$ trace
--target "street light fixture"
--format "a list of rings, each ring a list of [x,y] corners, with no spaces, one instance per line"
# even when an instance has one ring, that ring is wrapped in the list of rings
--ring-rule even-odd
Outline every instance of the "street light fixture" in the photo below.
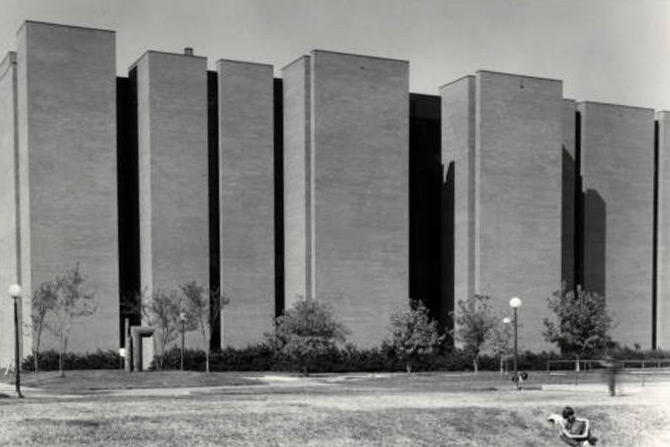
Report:
[[[19,341],[19,332],[18,309],[18,300],[21,296],[22,292],[20,285],[16,284],[12,284],[8,290],[8,296],[14,300],[14,309],[15,343],[15,386],[18,399],[19,398],[23,398],[20,387],[20,364]]]
[[[184,369],[184,360],[185,338],[185,328],[186,316],[185,312],[181,312],[179,315],[179,319],[181,323],[181,355],[180,368],[182,372]]]
[[[509,301],[509,305],[513,308],[514,312],[514,379],[517,391],[520,388],[518,372],[518,319],[517,312],[518,308],[522,306],[522,300],[517,297],[512,297]]]

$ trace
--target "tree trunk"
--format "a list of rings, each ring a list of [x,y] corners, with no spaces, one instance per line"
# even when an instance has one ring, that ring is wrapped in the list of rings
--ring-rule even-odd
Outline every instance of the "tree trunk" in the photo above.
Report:
[[[64,361],[64,357],[66,354],[68,347],[68,343],[71,327],[71,323],[69,323],[66,329],[61,336],[61,347],[59,357],[60,376],[65,377]]]
[[[473,358],[473,362],[474,372],[476,375],[478,372],[478,358],[476,356]]]
[[[39,346],[40,348],[41,334],[42,331],[41,326],[36,332],[36,337],[34,351],[34,365],[35,373],[36,371],[37,373],[39,364],[38,365]]]
[[[412,370],[411,368],[411,364],[412,363],[408,362],[406,364],[406,370],[407,374],[411,374]]]
[[[575,367],[575,371],[578,372],[580,371],[580,362],[579,364],[580,358],[578,354],[576,357]]]
[[[206,356],[206,373],[210,373],[210,348],[211,350],[210,342],[209,338],[207,336],[205,323],[201,316],[200,322],[201,326],[203,340],[205,344],[204,348]]]

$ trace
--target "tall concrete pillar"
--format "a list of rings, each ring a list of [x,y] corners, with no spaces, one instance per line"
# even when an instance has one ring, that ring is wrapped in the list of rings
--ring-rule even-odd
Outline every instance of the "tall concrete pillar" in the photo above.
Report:
[[[655,248],[657,252],[656,283],[656,347],[662,349],[670,349],[670,112],[663,111],[656,114],[657,126],[657,146],[658,156],[657,160],[658,180],[657,186],[658,190],[657,201],[657,243]]]
[[[219,127],[220,226],[221,278],[222,291],[231,301],[224,311],[222,344],[226,346],[244,347],[262,340],[263,334],[271,330],[275,314],[274,189],[274,92],[273,66],[220,59],[217,64],[218,83]]]
[[[0,170],[1,174],[0,179],[0,232],[0,367],[6,367],[14,358],[14,336],[13,305],[12,300],[8,299],[6,291],[10,284],[21,282],[20,271],[20,253],[18,176],[18,158],[19,154],[17,122],[18,118],[17,83],[17,70],[16,53],[10,51],[0,63]]]
[[[452,164],[454,173],[453,202],[445,203],[445,207],[453,204],[453,244],[454,274],[453,295],[455,301],[466,299],[475,293],[475,184],[475,76],[466,76],[441,87],[442,145],[442,163],[446,167]],[[449,253],[443,253],[443,260],[447,257]],[[445,175],[444,183],[448,180]]]
[[[26,325],[30,320],[29,296],[44,282],[75,268],[79,264],[87,290],[95,293],[98,303],[96,313],[73,326],[69,343],[80,351],[117,348],[119,338],[118,237],[116,157],[116,79],[115,34],[110,31],[26,21],[18,33],[17,53],[19,158],[20,245],[21,277],[24,293],[23,321]],[[42,348],[55,347],[57,341],[43,334]]]
[[[584,187],[584,250],[583,259],[585,288],[605,295],[608,309],[619,323],[612,331],[613,340],[632,347],[636,343],[645,348],[650,348],[652,342],[651,323],[652,319],[653,243],[654,118],[653,110],[590,102],[585,102],[578,105],[581,116],[581,165]]]
[[[284,119],[285,237],[285,300],[288,308],[299,296],[314,297],[332,304],[336,314],[352,331],[351,340],[361,346],[377,345],[387,335],[391,311],[408,306],[409,259],[408,246],[409,223],[408,200],[409,120],[408,63],[403,61],[320,51],[314,51],[286,67],[283,72],[285,111]]]
[[[312,264],[313,244],[311,198],[312,192],[310,160],[311,154],[311,103],[310,80],[311,74],[310,56],[304,56],[283,69],[284,123],[284,191],[285,251],[284,263],[285,273],[285,306],[290,308],[298,297],[314,298]]]
[[[208,152],[207,65],[205,57],[148,51],[131,68],[131,76],[136,79],[137,97],[140,216],[140,274],[141,290],[148,295],[161,290],[175,289],[181,284],[193,281],[206,288],[209,284]]]
[[[464,300],[475,294],[490,295],[495,306],[504,311],[509,311],[508,300],[517,295],[523,300],[519,341],[523,349],[545,349],[548,345],[537,335],[542,333],[542,317],[548,315],[546,300],[561,285],[561,199],[562,195],[561,148],[563,137],[563,110],[562,85],[561,81],[481,71],[473,77],[467,77],[442,87],[443,115],[443,162],[455,161],[455,206],[454,210],[455,268],[455,301]]]

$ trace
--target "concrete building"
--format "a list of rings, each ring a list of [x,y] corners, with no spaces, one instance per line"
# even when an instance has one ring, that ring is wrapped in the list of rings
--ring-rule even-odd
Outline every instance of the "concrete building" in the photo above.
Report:
[[[472,77],[467,77],[442,87],[443,162],[454,161],[456,182],[454,211],[455,267],[455,300],[463,300],[474,294],[490,295],[498,309],[505,310],[510,297],[519,296],[523,301],[522,314],[534,316],[525,319],[519,334],[523,344],[528,349],[544,348],[545,344],[538,335],[542,330],[541,318],[547,314],[546,298],[560,287],[562,266],[562,225],[561,206],[562,194],[561,149],[563,138],[563,110],[562,83],[558,81],[483,71]]]
[[[4,244],[13,245],[12,237],[20,241],[14,253],[16,257],[3,275],[6,280],[13,276],[22,283],[24,294],[22,327],[30,327],[30,295],[40,284],[79,266],[90,292],[94,292],[97,298],[96,318],[83,320],[72,328],[69,345],[80,352],[117,347],[119,306],[117,190],[116,179],[116,89],[115,34],[109,31],[31,22],[26,22],[18,32],[16,63],[15,137],[18,142],[18,155],[12,167],[10,160],[17,153],[6,127],[3,131],[3,164],[9,177],[3,176],[3,200],[10,204],[12,194],[19,209],[18,223],[3,222]],[[3,79],[3,113],[11,102],[9,75]],[[54,347],[57,340],[44,333],[41,347]],[[30,330],[24,333],[23,353],[30,353]],[[12,120],[11,115],[3,115],[3,125]],[[14,70],[10,55],[9,74]],[[3,332],[11,327],[3,326]]]
[[[653,319],[654,339],[657,347],[664,349],[670,348],[670,112],[665,111],[656,113],[656,168],[657,172],[656,199],[657,220],[656,227],[656,287],[652,311]]]
[[[0,291],[16,281],[24,287],[20,328],[30,328],[31,295],[40,284],[79,266],[99,305],[95,315],[74,325],[68,349],[77,352],[116,348],[123,343],[121,319],[140,325],[141,317],[123,307],[129,295],[173,289],[189,280],[220,291],[230,299],[221,327],[215,326],[211,346],[241,347],[258,342],[272,327],[272,320],[301,297],[313,297],[331,304],[336,316],[352,331],[349,340],[361,347],[377,346],[389,333],[389,314],[415,300],[424,301],[443,327],[448,327],[455,302],[476,294],[490,294],[496,307],[507,312],[510,297],[522,297],[520,347],[535,350],[551,348],[542,338],[542,318],[549,315],[545,300],[565,282],[568,287],[580,285],[605,295],[618,324],[612,335],[620,344],[647,347],[670,347],[670,283],[668,279],[670,114],[645,109],[563,99],[562,81],[484,71],[441,86],[439,96],[409,94],[407,61],[316,50],[286,66],[277,80],[270,65],[221,59],[210,72],[204,56],[147,51],[130,69],[128,77],[116,77],[114,32],[26,21],[19,31],[16,49],[0,62],[0,174]],[[11,300],[0,299],[0,367],[11,361],[14,338]],[[33,338],[29,329],[20,338],[26,356]],[[198,333],[187,338],[190,347],[202,346]],[[47,333],[42,348],[56,346]]]
[[[274,185],[274,90],[273,67],[268,65],[221,60],[217,64],[218,83],[219,125],[220,224],[221,278],[222,291],[231,300],[224,313],[222,342],[224,346],[242,347],[262,340],[263,334],[271,327],[275,314],[274,298],[275,294]]]
[[[581,120],[581,171],[583,178],[584,198],[583,221],[584,229],[583,252],[584,283],[585,289],[605,294],[608,308],[612,311],[618,324],[612,332],[614,339],[630,346],[636,343],[648,350],[652,345],[653,229],[654,199],[654,114],[652,110],[589,102],[578,104]]]
[[[475,258],[474,254],[475,226],[475,204],[475,76],[467,76],[440,87],[441,103],[441,133],[442,137],[441,156],[444,165],[453,164],[455,177],[453,202],[442,203],[446,209],[453,209],[453,269],[454,281],[452,286],[454,299],[462,300],[475,294]],[[449,254],[445,249],[443,258]]]
[[[18,160],[19,153],[18,136],[17,64],[16,53],[10,51],[0,63],[0,207],[3,211],[0,215],[0,292],[4,298],[9,285],[15,283],[21,283],[20,270],[19,200],[18,189],[19,189]],[[12,304],[9,299],[0,300],[0,365],[6,365],[13,357],[15,339],[13,329],[14,324]]]
[[[136,77],[138,134],[139,186],[140,281],[142,292],[149,296],[159,290],[167,291],[187,282],[195,281],[202,286],[209,286],[208,146],[207,65],[206,57],[148,51],[131,68],[131,76]]]
[[[314,297],[332,304],[336,314],[352,332],[351,340],[362,346],[376,345],[387,335],[390,313],[408,305],[408,163],[409,159],[408,110],[408,62],[320,51],[316,50],[284,68],[285,133],[284,154],[285,202],[285,298],[287,308],[299,297]]]

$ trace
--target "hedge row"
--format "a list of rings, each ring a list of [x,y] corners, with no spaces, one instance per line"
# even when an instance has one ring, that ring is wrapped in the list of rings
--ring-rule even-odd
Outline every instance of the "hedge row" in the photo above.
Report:
[[[389,348],[375,348],[362,350],[349,346],[343,349],[336,349],[318,357],[309,368],[311,372],[399,372],[407,370],[405,363],[399,360]],[[261,345],[242,349],[229,348],[210,356],[210,371],[297,371],[297,367],[290,359],[272,351],[268,346]],[[473,371],[472,357],[467,353],[460,350],[453,350],[449,352],[418,356],[413,362],[412,367],[413,371]],[[539,354],[526,352],[519,355],[519,368],[525,370],[544,370],[548,361],[562,358],[556,354],[543,352]],[[189,370],[204,371],[206,362],[204,350],[186,350],[184,354],[184,369]],[[179,369],[181,365],[181,352],[177,347],[166,352],[162,365],[162,369]],[[497,371],[500,367],[499,359],[485,355],[479,359],[479,369],[483,371]],[[157,357],[153,365],[154,369],[161,364],[161,358]],[[505,367],[512,368],[512,360],[508,357]]]
[[[121,358],[118,352],[113,350],[99,351],[91,353],[66,353],[63,359],[64,369],[69,370],[117,369],[121,367]],[[38,358],[38,369],[41,371],[59,370],[59,353],[55,350],[48,350],[39,353]],[[33,354],[31,354],[22,361],[22,369],[26,371],[34,371],[35,367]]]
[[[398,359],[389,347],[362,349],[349,345],[341,349],[335,349],[326,354],[319,356],[310,367],[310,372],[398,372],[406,370],[406,365]],[[257,345],[242,349],[228,348],[210,355],[210,371],[294,371],[298,370],[291,360],[275,352],[267,345]],[[446,352],[420,356],[412,363],[412,371],[473,371],[472,357],[462,350],[454,349]],[[546,370],[548,360],[567,359],[558,353],[548,352],[535,353],[527,351],[519,354],[518,365],[519,370],[535,371]],[[606,353],[617,359],[654,359],[663,358],[670,359],[670,351],[636,351],[625,348]],[[184,370],[204,371],[206,362],[204,351],[186,349],[184,355]],[[181,351],[176,347],[166,352],[162,369],[180,369]],[[501,367],[499,358],[483,354],[479,360],[479,371],[497,371]],[[513,365],[512,356],[506,356],[505,367],[511,369]],[[604,352],[585,357],[582,360],[603,358]],[[158,356],[153,366],[161,364]]]
[[[311,372],[388,372],[405,371],[406,365],[397,358],[389,347],[362,349],[349,345],[341,349],[335,349],[317,358],[310,368]],[[210,371],[296,371],[296,367],[289,359],[273,351],[269,346],[261,344],[241,349],[228,348],[210,355]],[[415,371],[473,371],[472,358],[466,353],[456,348],[448,352],[419,356],[411,367]],[[121,359],[118,352],[111,350],[103,351],[99,350],[93,353],[80,354],[66,353],[64,360],[65,370],[108,369],[117,369],[121,367]],[[534,353],[527,351],[519,354],[519,370],[546,370],[547,361],[567,358],[555,353]],[[670,351],[644,351],[625,348],[607,353],[613,357],[620,359],[654,359],[661,358],[670,359]],[[184,366],[185,370],[205,371],[205,351],[188,349],[184,352]],[[151,367],[162,364],[162,369],[180,369],[181,351],[177,346],[166,352],[164,359],[157,357]],[[58,351],[50,350],[39,354],[39,371],[58,370]],[[480,356],[479,369],[483,371],[494,371],[500,368],[498,359],[487,355]],[[23,370],[34,371],[33,355],[29,355],[22,363]],[[507,366],[512,368],[512,361],[508,357]],[[603,357],[601,353],[592,357],[597,358]]]

